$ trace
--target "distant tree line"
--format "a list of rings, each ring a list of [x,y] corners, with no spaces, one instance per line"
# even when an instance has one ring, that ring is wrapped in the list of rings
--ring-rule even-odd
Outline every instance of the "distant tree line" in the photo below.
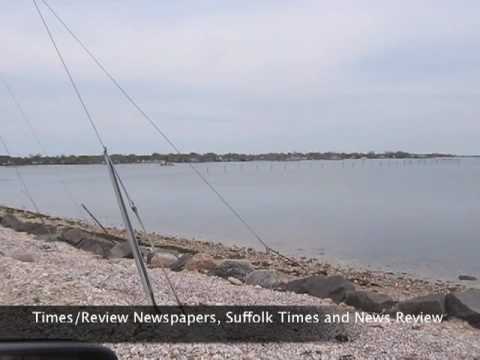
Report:
[[[113,161],[120,164],[129,163],[161,163],[165,164],[174,163],[203,162],[229,162],[252,161],[289,161],[312,160],[332,160],[355,159],[397,159],[418,158],[455,157],[451,154],[432,153],[426,154],[415,154],[402,151],[378,153],[373,152],[363,153],[359,152],[349,153],[327,152],[315,152],[301,153],[297,152],[279,153],[251,154],[232,153],[218,154],[210,152],[202,154],[193,152],[182,154],[164,154],[154,153],[150,155],[145,155],[127,154],[129,155],[117,154],[111,155]],[[103,156],[98,155],[80,155],[42,156],[37,154],[24,157],[13,157],[0,155],[0,166],[17,165],[72,165],[99,164],[103,163]]]

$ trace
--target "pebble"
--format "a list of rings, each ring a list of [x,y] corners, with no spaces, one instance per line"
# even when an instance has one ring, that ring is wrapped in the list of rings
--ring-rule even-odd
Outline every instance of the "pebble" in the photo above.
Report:
[[[231,284],[239,286],[244,284],[243,283],[241,280],[240,280],[236,278],[232,277],[228,277],[227,279]]]
[[[21,251],[17,251],[12,254],[11,253],[11,257],[19,261],[24,262],[34,262],[35,260],[34,256],[30,253]]]

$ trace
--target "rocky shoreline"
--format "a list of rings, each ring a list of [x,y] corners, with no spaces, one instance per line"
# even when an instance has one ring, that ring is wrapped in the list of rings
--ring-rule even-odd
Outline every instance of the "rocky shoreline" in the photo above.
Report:
[[[375,313],[395,313],[399,311],[406,314],[440,314],[446,317],[457,317],[465,320],[475,327],[480,328],[480,290],[467,288],[454,282],[421,280],[400,274],[335,267],[315,259],[299,258],[294,259],[299,264],[294,264],[272,253],[261,252],[250,248],[230,247],[215,243],[167,237],[152,232],[152,234],[137,234],[142,250],[150,268],[164,267],[176,271],[193,271],[226,279],[233,285],[251,285],[269,289],[305,294],[324,299],[330,299],[337,304],[344,303],[359,310]],[[62,241],[105,258],[129,258],[131,254],[123,231],[113,228],[108,228],[106,233],[88,224],[74,220],[58,218],[16,209],[0,207],[0,224],[5,227],[28,233],[49,241]]]
[[[440,323],[424,322],[381,321],[347,323],[344,329],[346,337],[337,340],[303,343],[257,343],[129,344],[105,344],[114,349],[120,359],[257,359],[337,359],[348,360],[375,359],[466,359],[475,360],[480,358],[480,339],[478,331],[466,322],[455,318]],[[95,254],[95,246],[88,251],[81,250],[63,241],[51,241],[52,234],[32,235],[25,231],[37,232],[44,228],[33,221],[29,225],[25,222],[13,224],[24,229],[19,231],[0,225],[0,280],[3,289],[0,293],[0,303],[4,305],[132,305],[145,304],[146,300],[133,261],[127,258],[111,258]],[[175,300],[165,284],[164,271],[168,274],[183,302],[189,305],[297,305],[334,307],[344,313],[361,314],[345,303],[335,304],[333,300],[289,291],[278,291],[236,282],[202,273],[207,271],[177,271],[153,267],[149,272],[158,304],[174,304]],[[55,219],[64,224],[64,231],[71,230],[72,226],[67,219]],[[12,217],[5,220],[3,211],[1,222],[13,221]],[[87,242],[76,246],[88,246]],[[369,287],[372,292],[378,287]],[[56,229],[59,233],[61,228],[57,225]],[[159,254],[164,254],[165,250],[161,249]],[[220,263],[225,260],[214,259]]]

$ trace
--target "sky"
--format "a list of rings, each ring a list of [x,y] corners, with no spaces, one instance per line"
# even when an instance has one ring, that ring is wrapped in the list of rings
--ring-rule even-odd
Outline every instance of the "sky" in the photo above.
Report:
[[[241,152],[336,151],[355,152],[404,150],[417,153],[435,152],[480,154],[480,2],[475,0],[321,1],[248,0],[102,1],[48,0],[50,4],[139,104],[183,152]],[[0,75],[12,88],[49,154],[99,154],[101,150],[31,1],[27,0],[0,0],[2,7],[0,15]],[[112,153],[166,153],[172,150],[96,67],[39,0],[39,5],[68,64],[102,137]],[[0,133],[14,155],[39,154],[39,148],[4,88],[0,86]]]

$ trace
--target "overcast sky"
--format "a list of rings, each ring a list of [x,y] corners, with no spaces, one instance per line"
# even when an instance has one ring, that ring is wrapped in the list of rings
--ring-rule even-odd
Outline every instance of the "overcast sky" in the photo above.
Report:
[[[325,1],[191,0],[85,1],[48,0],[52,6],[160,126],[184,152],[354,151],[404,150],[414,152],[480,153],[480,1],[432,1]],[[0,15],[1,73],[14,90],[50,154],[99,153],[100,149],[30,0],[0,0],[2,7]],[[59,25],[44,6],[40,4],[89,108],[111,152],[134,153],[167,152],[171,150],[125,100]],[[0,91],[0,132],[15,154],[35,153],[39,150],[3,87]]]

